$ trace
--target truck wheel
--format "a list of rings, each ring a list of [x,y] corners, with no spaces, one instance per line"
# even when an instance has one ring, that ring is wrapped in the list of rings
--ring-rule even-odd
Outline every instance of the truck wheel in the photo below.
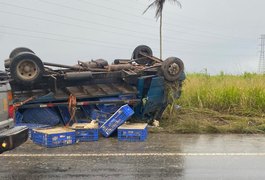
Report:
[[[5,69],[6,69],[10,68],[11,60],[12,59],[8,59],[4,60],[4,65]]]
[[[183,61],[178,58],[174,57],[168,57],[162,64],[161,69],[163,73],[164,78],[168,81],[173,81],[177,80],[180,76],[184,69],[184,66]]]
[[[145,45],[139,45],[141,46],[137,46],[134,50],[132,55],[132,59],[136,59],[144,57],[142,54],[144,54],[148,56],[153,56],[153,52],[152,52],[151,48]],[[144,59],[136,60],[137,63],[141,65],[145,65],[153,62],[151,61],[153,60],[151,60],[147,58],[142,58]]]
[[[10,65],[10,68],[11,78],[17,82],[17,83],[24,84],[32,84],[37,82],[42,78],[44,71],[44,66],[41,60],[35,54],[27,52],[23,52],[18,54],[14,57]]]
[[[9,56],[10,59],[14,58],[16,55],[22,52],[29,52],[35,54],[31,49],[24,47],[19,47],[17,48],[16,48],[12,51],[11,52]]]

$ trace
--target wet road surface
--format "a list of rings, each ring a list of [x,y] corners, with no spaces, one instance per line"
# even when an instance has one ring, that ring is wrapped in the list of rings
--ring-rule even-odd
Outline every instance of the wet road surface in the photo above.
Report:
[[[150,134],[147,142],[120,142],[115,138],[106,139],[101,137],[97,142],[80,143],[75,145],[58,148],[49,149],[36,145],[29,141],[20,147],[12,151],[0,155],[0,179],[36,180],[41,179],[131,179],[203,179],[265,179],[265,135],[180,135],[158,134]]]

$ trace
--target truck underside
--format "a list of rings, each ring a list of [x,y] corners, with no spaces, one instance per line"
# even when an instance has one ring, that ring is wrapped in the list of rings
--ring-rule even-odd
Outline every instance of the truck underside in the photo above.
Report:
[[[113,64],[109,65],[107,61],[101,59],[88,62],[80,62],[76,65],[72,66],[42,62],[32,51],[26,48],[18,48],[12,51],[8,60],[5,61],[6,72],[9,74],[11,87],[14,98],[14,104],[18,111],[22,113],[29,108],[51,108],[60,110],[60,107],[69,107],[71,98],[75,100],[75,105],[77,109],[82,109],[82,107],[96,107],[100,110],[100,105],[107,106],[119,106],[125,104],[129,104],[135,110],[135,119],[142,121],[148,121],[160,118],[168,103],[168,91],[170,90],[176,99],[180,97],[182,84],[185,79],[184,67],[183,63],[180,59],[172,57],[163,61],[153,56],[150,48],[146,46],[138,46],[134,51],[131,59],[116,59]],[[59,67],[59,69],[53,69],[51,67]]]

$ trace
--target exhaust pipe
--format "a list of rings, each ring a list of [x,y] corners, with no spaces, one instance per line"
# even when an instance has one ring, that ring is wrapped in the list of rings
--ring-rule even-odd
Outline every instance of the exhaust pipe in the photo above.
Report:
[[[83,80],[87,79],[92,78],[92,72],[88,71],[83,71],[85,72],[69,72],[64,74],[64,79],[67,80]]]

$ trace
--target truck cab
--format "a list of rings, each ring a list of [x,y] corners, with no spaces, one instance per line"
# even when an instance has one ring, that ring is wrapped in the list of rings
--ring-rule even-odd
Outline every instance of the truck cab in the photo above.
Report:
[[[11,150],[19,146],[25,142],[28,138],[28,128],[23,126],[17,127],[14,126],[13,112],[14,108],[13,107],[10,103],[11,103],[12,99],[11,89],[8,81],[7,80],[7,76],[5,72],[1,71],[0,72],[0,154],[6,151]]]

